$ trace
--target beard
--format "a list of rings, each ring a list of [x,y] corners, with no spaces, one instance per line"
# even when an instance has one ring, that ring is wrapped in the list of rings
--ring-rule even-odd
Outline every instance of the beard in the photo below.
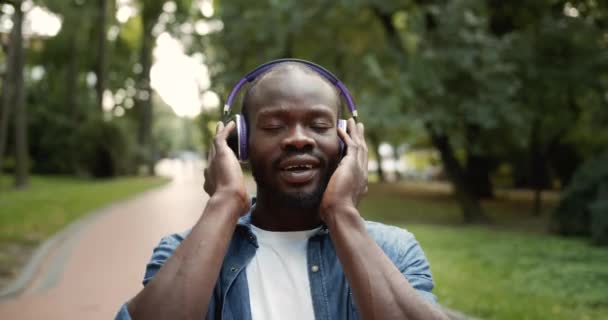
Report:
[[[262,164],[251,161],[251,166],[252,174],[257,185],[257,192],[266,196],[270,196],[274,202],[282,207],[300,210],[304,209],[309,210],[315,210],[319,208],[323,195],[330,179],[337,167],[340,159],[332,159],[328,162],[319,155],[308,153],[318,159],[320,164],[320,168],[325,168],[321,173],[321,178],[315,189],[311,192],[298,191],[296,192],[286,192],[280,189],[276,186],[268,182],[265,178],[266,173]],[[289,152],[282,155],[278,158],[272,161],[271,168],[278,171],[280,162],[285,158],[301,153],[302,152]]]

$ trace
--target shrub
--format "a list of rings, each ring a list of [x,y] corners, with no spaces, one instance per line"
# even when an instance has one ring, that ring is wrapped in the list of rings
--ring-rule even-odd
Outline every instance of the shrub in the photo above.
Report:
[[[112,177],[118,175],[130,174],[134,172],[134,165],[136,150],[134,140],[120,124],[114,121],[110,122],[95,118],[85,122],[78,130],[78,142],[77,166],[78,170],[94,177]]]
[[[565,235],[575,235],[590,236],[595,243],[608,245],[608,151],[604,153],[584,163],[575,173],[570,183],[564,191],[562,197],[558,206],[554,213],[551,227],[552,231]]]

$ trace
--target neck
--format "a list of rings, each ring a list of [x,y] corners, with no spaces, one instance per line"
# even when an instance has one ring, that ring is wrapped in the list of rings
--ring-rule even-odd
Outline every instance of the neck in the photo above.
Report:
[[[271,196],[258,192],[255,207],[252,213],[252,221],[254,225],[262,229],[270,231],[297,231],[310,230],[322,224],[319,214],[318,208],[308,209],[292,207],[288,207],[273,200]]]

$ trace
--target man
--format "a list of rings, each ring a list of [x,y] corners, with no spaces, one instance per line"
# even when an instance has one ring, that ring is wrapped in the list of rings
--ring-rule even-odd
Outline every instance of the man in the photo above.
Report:
[[[295,61],[275,64],[252,83],[244,98],[243,111],[247,120],[249,160],[257,186],[257,198],[254,205],[250,204],[239,162],[226,141],[235,126],[234,122],[218,125],[205,174],[205,189],[210,198],[199,220],[187,234],[165,237],[156,249],[146,271],[143,290],[119,311],[117,319],[446,319],[435,305],[435,299],[431,292],[433,285],[428,263],[419,245],[410,233],[399,228],[364,221],[357,208],[367,189],[367,148],[364,137],[364,125],[349,119],[346,132],[336,127],[340,106],[340,97],[335,87],[324,77],[304,64]],[[347,151],[341,153],[340,138]]]

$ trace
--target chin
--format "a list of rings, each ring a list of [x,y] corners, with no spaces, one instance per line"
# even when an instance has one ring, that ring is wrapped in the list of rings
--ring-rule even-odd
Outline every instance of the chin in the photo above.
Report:
[[[281,202],[284,206],[289,207],[296,209],[318,209],[322,196],[323,192],[317,192],[302,192],[288,193],[280,192],[276,194],[277,199],[276,200]]]
[[[304,209],[317,210],[320,204],[326,185],[318,182],[315,187],[305,186],[299,189],[293,187],[289,190],[277,184],[267,183],[265,182],[254,174],[254,178],[256,181],[258,191],[258,195],[263,195],[271,199],[273,203],[278,204],[283,207],[297,209],[299,210]]]

